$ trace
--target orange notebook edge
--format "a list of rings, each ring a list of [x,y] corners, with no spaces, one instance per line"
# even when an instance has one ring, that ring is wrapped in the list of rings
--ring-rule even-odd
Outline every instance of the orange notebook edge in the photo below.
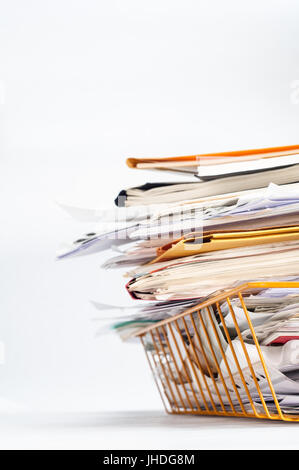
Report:
[[[201,157],[218,157],[233,156],[237,157],[240,156],[253,155],[257,155],[265,153],[283,152],[294,151],[299,150],[299,145],[291,145],[287,146],[273,147],[266,148],[254,149],[242,150],[211,153],[200,154],[185,156],[168,157],[156,158],[151,157],[145,158],[126,158],[126,164],[131,168],[136,168],[137,163],[154,163],[159,161],[163,162],[182,161],[195,161]]]

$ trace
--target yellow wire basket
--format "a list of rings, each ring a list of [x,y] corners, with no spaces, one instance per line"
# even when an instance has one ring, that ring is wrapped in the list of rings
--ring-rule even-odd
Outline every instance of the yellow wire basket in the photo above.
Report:
[[[279,395],[275,390],[275,380],[271,366],[265,359],[246,305],[246,298],[251,294],[267,288],[299,288],[299,282],[250,282],[220,293],[180,314],[154,324],[138,333],[167,413],[201,415],[246,417],[290,421],[299,421],[299,414],[292,414],[281,408]],[[245,341],[240,328],[240,311],[250,332],[251,342]],[[240,306],[237,316],[234,307],[236,300]],[[230,312],[230,325],[227,324],[227,312]]]

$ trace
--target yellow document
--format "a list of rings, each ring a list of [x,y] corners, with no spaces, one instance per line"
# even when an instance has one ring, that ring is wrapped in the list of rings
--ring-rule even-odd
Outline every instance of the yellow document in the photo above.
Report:
[[[151,263],[178,258],[195,255],[202,253],[213,251],[229,249],[245,246],[249,246],[263,244],[267,244],[291,241],[299,239],[299,226],[282,228],[275,228],[251,231],[219,233],[213,233],[201,236],[190,236],[178,240],[157,249],[157,257]]]

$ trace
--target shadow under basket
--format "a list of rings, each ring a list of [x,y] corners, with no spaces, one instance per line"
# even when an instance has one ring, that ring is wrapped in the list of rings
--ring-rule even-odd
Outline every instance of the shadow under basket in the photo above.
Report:
[[[158,389],[167,413],[176,414],[247,417],[299,422],[299,406],[297,415],[291,408],[281,406],[281,395],[275,390],[278,371],[264,358],[266,346],[262,346],[259,342],[249,313],[246,306],[246,302],[250,294],[255,294],[267,288],[286,289],[299,288],[299,282],[250,282],[220,293],[180,314],[157,323],[142,330],[138,335],[142,343]],[[251,340],[244,337],[245,326]]]

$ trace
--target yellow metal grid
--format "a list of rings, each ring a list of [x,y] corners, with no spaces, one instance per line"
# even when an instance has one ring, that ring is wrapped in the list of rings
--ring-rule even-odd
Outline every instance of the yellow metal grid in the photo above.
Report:
[[[245,417],[299,422],[299,415],[292,415],[282,411],[258,340],[246,304],[246,295],[257,289],[276,288],[299,288],[299,282],[250,282],[220,293],[178,315],[164,320],[146,328],[138,334],[142,343],[158,389],[167,413],[200,415]],[[247,349],[247,345],[242,336],[231,299],[238,298],[251,333],[258,357],[261,372],[257,373]],[[236,351],[221,308],[225,302],[227,305],[247,363],[247,377]],[[218,315],[226,342],[234,362],[236,372],[232,371],[215,324],[215,315]],[[272,396],[272,406],[269,411],[269,395],[266,400],[259,384],[261,374],[267,384]],[[221,368],[219,362],[219,353],[223,361],[227,374]],[[212,345],[216,340],[217,346],[217,354]],[[248,372],[250,374],[251,388],[248,383]],[[251,391],[254,382],[254,397]],[[207,314],[203,320],[203,311]]]

